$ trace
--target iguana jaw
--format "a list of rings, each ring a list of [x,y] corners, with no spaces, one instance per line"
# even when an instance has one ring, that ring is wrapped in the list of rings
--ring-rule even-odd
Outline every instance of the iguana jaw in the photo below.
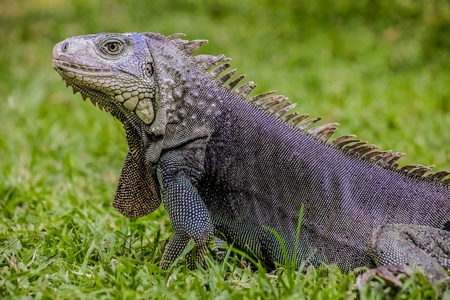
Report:
[[[131,118],[140,123],[151,124],[154,118],[153,102],[156,88],[149,71],[151,58],[148,54],[144,59],[137,59],[134,49],[134,39],[129,38],[129,34],[120,35],[114,34],[104,34],[100,37],[88,36],[81,38],[70,38],[55,45],[53,52],[53,67],[61,76],[68,86],[72,86],[74,93],[80,92],[83,99],[90,98],[92,103],[100,108],[110,112],[121,121],[124,122]],[[111,44],[119,49],[118,53],[114,53],[109,50]]]
[[[110,91],[100,91],[91,87],[91,86],[82,81],[83,75],[92,76],[93,68],[85,66],[78,65],[68,62],[63,59],[53,59],[53,66],[55,70],[59,73],[62,78],[66,83],[66,86],[71,86],[74,94],[79,92],[85,101],[88,97],[94,105],[98,104],[99,108],[109,112],[112,106],[118,106],[119,103],[113,98],[113,93]],[[90,70],[91,73],[81,71],[83,70]]]

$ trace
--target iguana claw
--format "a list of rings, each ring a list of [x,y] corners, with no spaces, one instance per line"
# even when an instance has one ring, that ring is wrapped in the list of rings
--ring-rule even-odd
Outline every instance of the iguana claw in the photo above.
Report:
[[[374,269],[371,269],[362,274],[357,277],[356,284],[359,291],[362,292],[366,286],[368,282],[372,280],[376,276],[377,276],[386,281],[389,285],[399,288],[403,287],[399,277],[405,274],[410,277],[412,273],[411,268],[405,265],[384,265],[386,266],[381,266]]]

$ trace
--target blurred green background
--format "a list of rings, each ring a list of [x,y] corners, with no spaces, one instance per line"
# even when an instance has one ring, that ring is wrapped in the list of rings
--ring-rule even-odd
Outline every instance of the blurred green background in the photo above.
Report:
[[[144,260],[156,252],[150,241],[159,242],[158,227],[164,240],[170,235],[170,224],[162,207],[149,217],[129,221],[110,207],[127,148],[120,122],[70,92],[50,65],[53,45],[70,36],[101,32],[158,32],[166,35],[177,32],[185,32],[188,39],[207,39],[211,41],[197,53],[224,54],[233,59],[233,66],[259,84],[256,93],[274,89],[300,104],[295,108],[314,117],[323,116],[326,122],[342,123],[339,134],[354,134],[387,150],[402,151],[409,155],[400,161],[406,163],[437,164],[436,170],[450,169],[450,2],[446,0],[403,0],[281,1],[277,0],[215,1],[174,0],[170,1],[120,0],[1,0],[0,8],[0,295],[54,293],[51,283],[70,292],[58,296],[65,299],[72,293],[89,293],[93,280],[76,274],[91,270],[103,281],[95,283],[97,289],[104,289],[109,293],[138,293],[140,287],[161,280],[143,272],[158,272],[156,266]],[[102,277],[109,268],[118,268],[111,277]],[[175,284],[191,284],[182,277]],[[17,259],[16,270],[7,259]],[[164,294],[165,280],[159,284]]]

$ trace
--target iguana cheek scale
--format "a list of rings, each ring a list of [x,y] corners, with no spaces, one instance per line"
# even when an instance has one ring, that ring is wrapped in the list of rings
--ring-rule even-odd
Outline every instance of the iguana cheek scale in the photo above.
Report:
[[[378,272],[394,269],[388,265],[397,265],[399,269],[415,265],[421,266],[430,280],[449,279],[445,271],[450,268],[450,180],[448,171],[430,172],[431,168],[421,165],[398,166],[397,160],[405,154],[382,150],[349,134],[329,140],[335,132],[337,122],[313,127],[321,118],[308,119],[308,115],[290,111],[296,105],[272,91],[248,98],[255,85],[252,81],[237,87],[245,75],[236,76],[236,70],[227,71],[230,65],[224,55],[192,55],[206,40],[185,41],[181,33],[166,37],[152,33],[99,34],[70,38],[56,45],[53,51],[53,64],[56,70],[73,90],[109,112],[124,124],[129,148],[113,204],[121,213],[129,217],[141,217],[155,210],[163,200],[174,231],[159,265],[166,270],[184,250],[189,241],[194,241],[197,255],[187,257],[190,268],[202,263],[213,235],[257,257],[269,267],[285,261],[279,241],[271,229],[277,232],[285,244],[289,261],[317,265],[333,263],[345,270],[361,266],[378,267]],[[296,238],[299,213],[305,207],[298,244]]]

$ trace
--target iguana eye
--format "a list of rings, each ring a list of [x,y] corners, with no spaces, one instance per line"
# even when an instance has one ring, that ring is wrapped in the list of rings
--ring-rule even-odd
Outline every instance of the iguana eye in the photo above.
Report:
[[[123,47],[123,43],[121,41],[114,39],[106,41],[103,45],[103,49],[106,50],[104,51],[110,54],[118,54],[122,51]]]

